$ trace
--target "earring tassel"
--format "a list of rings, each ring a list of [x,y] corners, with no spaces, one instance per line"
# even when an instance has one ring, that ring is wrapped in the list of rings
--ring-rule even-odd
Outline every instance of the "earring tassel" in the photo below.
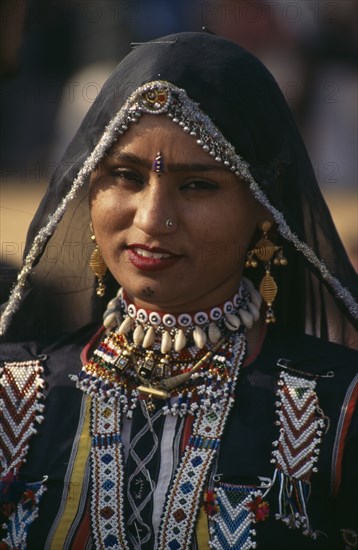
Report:
[[[91,255],[90,262],[90,266],[93,272],[98,279],[98,285],[96,289],[97,296],[103,297],[105,293],[106,287],[102,280],[105,275],[107,270],[107,267],[103,259],[100,249],[97,244]]]
[[[276,297],[278,289],[274,279],[271,275],[269,268],[268,268],[260,284],[260,292],[264,301],[268,307],[266,314],[266,324],[273,323],[277,320],[276,319],[274,313],[272,309],[272,305]]]

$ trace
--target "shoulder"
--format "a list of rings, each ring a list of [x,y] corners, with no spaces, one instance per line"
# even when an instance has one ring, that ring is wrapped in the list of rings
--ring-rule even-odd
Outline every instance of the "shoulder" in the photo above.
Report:
[[[38,359],[41,361],[48,358],[52,358],[57,361],[62,361],[67,362],[72,360],[73,357],[75,361],[80,361],[80,355],[83,349],[98,331],[98,325],[91,324],[86,326],[75,332],[66,335],[58,334],[39,334],[37,339],[19,338],[15,340],[7,340],[5,336],[0,343],[0,365],[10,362],[15,362],[20,363]]]
[[[280,359],[286,359],[290,362],[292,367],[305,371],[313,375],[323,375],[331,371],[336,375],[344,372],[346,376],[351,377],[358,373],[358,351],[330,342],[325,341],[297,330],[278,325],[269,326],[261,356],[263,357],[268,356],[277,363]]]
[[[358,398],[358,352],[350,348],[325,341],[289,328],[277,325],[268,328],[264,344],[260,354],[252,365],[260,374],[271,377],[273,389],[279,377],[286,377],[294,386],[298,383],[304,386],[306,380],[311,380],[317,394],[320,405],[331,422],[332,432],[345,423],[346,427],[350,425],[355,411]]]

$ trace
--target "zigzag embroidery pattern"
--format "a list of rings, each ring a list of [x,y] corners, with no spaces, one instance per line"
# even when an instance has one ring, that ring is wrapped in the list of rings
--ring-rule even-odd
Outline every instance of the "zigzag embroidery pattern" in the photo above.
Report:
[[[255,518],[253,513],[248,506],[252,502],[255,497],[262,496],[261,491],[255,491],[251,488],[247,490],[243,487],[239,487],[230,489],[221,487],[216,490],[216,497],[220,512],[213,517],[211,523],[210,530],[212,537],[211,549],[215,549],[229,550],[234,548],[240,550],[248,550],[257,546],[254,540],[256,532],[254,528]]]
[[[291,528],[301,529],[304,535],[316,538],[318,533],[311,527],[308,515],[307,506],[311,490],[310,481],[312,473],[317,472],[318,456],[320,452],[320,445],[325,427],[324,415],[320,407],[315,389],[316,385],[315,379],[311,380],[282,371],[279,378],[277,395],[278,399],[276,403],[278,419],[276,423],[279,427],[279,439],[273,443],[275,449],[272,453],[272,462],[277,465],[274,477],[279,482],[279,508],[276,518],[281,520]]]
[[[5,478],[10,472],[16,475],[26,455],[32,435],[37,433],[34,425],[43,421],[42,413],[45,407],[41,402],[43,395],[41,391],[45,385],[42,378],[43,368],[38,361],[22,362],[6,363],[0,371],[0,409],[2,413],[0,417],[0,477]]]
[[[315,391],[316,381],[298,377],[282,372],[278,383],[279,387],[277,394],[279,400],[276,404],[278,417],[277,423],[280,427],[279,439],[275,443],[276,449],[272,453],[278,469],[290,477],[309,482],[312,472],[318,471],[315,465],[318,460],[319,446],[325,425],[323,418],[319,414],[319,406],[317,396]]]

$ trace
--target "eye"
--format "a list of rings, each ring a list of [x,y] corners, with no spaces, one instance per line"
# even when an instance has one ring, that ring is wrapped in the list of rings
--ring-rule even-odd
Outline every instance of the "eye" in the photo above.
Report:
[[[191,191],[213,191],[217,190],[219,186],[215,183],[207,180],[192,180],[182,185],[181,189]]]
[[[131,170],[127,169],[120,169],[116,169],[111,171],[111,176],[116,180],[120,180],[124,182],[129,184],[133,183],[137,185],[143,185],[144,181],[141,175]]]

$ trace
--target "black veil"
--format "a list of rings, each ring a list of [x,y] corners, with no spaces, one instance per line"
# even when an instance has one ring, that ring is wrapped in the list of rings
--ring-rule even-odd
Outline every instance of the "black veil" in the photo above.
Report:
[[[189,100],[187,111],[192,111],[208,129],[212,139],[228,145],[231,157],[238,154],[241,177],[246,179],[257,199],[270,210],[277,224],[279,244],[284,244],[288,266],[275,276],[279,287],[275,308],[278,321],[318,336],[352,346],[357,345],[356,334],[358,307],[354,298],[357,294],[357,277],[347,257],[317,184],[311,164],[288,107],[278,86],[271,75],[258,59],[230,41],[205,33],[179,33],[137,46],[117,67],[104,86],[82,123],[53,177],[28,232],[24,265],[18,281],[2,314],[1,331],[11,340],[21,340],[24,330],[36,336],[54,336],[69,333],[91,323],[100,323],[106,301],[95,296],[95,280],[88,263],[93,246],[90,241],[88,187],[89,175],[113,143],[136,118],[128,114],[131,103],[141,87],[152,82],[167,82],[176,90],[182,90]],[[107,299],[113,298],[115,291],[114,282],[109,274],[107,284]]]

